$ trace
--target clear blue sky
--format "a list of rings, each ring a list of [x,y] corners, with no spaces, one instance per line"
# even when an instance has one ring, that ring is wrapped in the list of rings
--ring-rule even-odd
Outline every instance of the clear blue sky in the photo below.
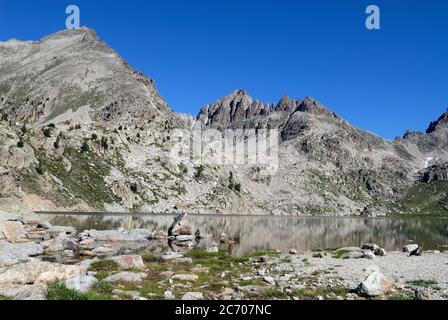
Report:
[[[136,68],[154,79],[159,90],[175,111],[196,114],[200,107],[225,95],[237,88],[242,88],[263,102],[277,102],[283,94],[298,98],[313,96],[358,127],[392,138],[403,133],[405,129],[423,130],[448,108],[448,1],[442,0],[326,0],[292,1],[248,0],[132,1],[76,0],[72,1],[42,0],[0,0],[0,40],[13,38],[34,40],[65,28],[65,7],[70,4],[77,4],[81,10],[81,24],[96,30],[98,35]],[[370,31],[365,28],[365,8],[370,4],[377,4],[381,10],[381,31]]]

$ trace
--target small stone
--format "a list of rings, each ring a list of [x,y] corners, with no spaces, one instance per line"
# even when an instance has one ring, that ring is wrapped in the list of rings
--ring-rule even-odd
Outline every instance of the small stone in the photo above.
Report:
[[[205,250],[208,252],[213,253],[217,253],[219,252],[219,248],[216,246],[212,246],[214,247],[209,247]]]
[[[385,249],[381,248],[379,248],[375,250],[374,253],[377,256],[386,256],[386,252]]]
[[[221,243],[225,243],[228,239],[228,235],[227,237],[226,233],[222,233],[220,237],[220,241]]]
[[[234,290],[231,288],[224,288],[222,292],[222,295],[229,296],[233,295],[234,294]]]
[[[289,252],[290,254],[295,255],[297,254],[297,250],[292,248],[289,250]]]
[[[197,273],[209,273],[210,269],[208,267],[204,267],[199,265],[196,266],[191,269],[192,272]]]
[[[175,240],[178,241],[182,242],[194,240],[195,238],[194,236],[190,235],[179,235],[175,237]]]
[[[419,248],[419,245],[417,244],[408,244],[410,245],[403,246],[403,252],[411,252]]]
[[[205,297],[203,297],[203,293],[199,292],[187,292],[182,296],[182,300],[201,300]]]
[[[366,243],[361,246],[362,251],[363,250],[369,250],[374,251],[380,248],[377,244],[371,243]]]
[[[415,299],[418,300],[432,300],[432,297],[429,291],[419,288],[421,289],[417,289],[414,291]]]
[[[38,228],[48,229],[51,229],[53,226],[47,221],[41,221],[40,223],[39,221]]]
[[[168,261],[178,259],[183,257],[184,256],[180,253],[170,251],[162,255],[161,258],[164,261]]]
[[[171,278],[175,280],[188,281],[196,281],[198,280],[198,276],[197,275],[189,274],[176,274],[171,277]]]
[[[170,300],[171,300],[175,299],[175,295],[170,291],[168,290],[164,292],[164,295],[165,299]]]
[[[263,281],[264,281],[272,285],[275,285],[275,281],[273,277],[269,276],[265,276],[263,279]]]

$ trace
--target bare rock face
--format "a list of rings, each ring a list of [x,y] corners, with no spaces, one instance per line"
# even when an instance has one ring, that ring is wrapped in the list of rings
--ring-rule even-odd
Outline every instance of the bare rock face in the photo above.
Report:
[[[22,285],[12,284],[14,285],[0,286],[0,295],[10,298],[14,300],[33,300],[31,301],[40,300],[47,300],[47,286],[44,284],[26,285]]]
[[[225,129],[229,127],[234,128],[258,129],[265,128],[277,128],[286,120],[288,115],[295,111],[300,104],[300,100],[292,100],[288,97],[283,97],[276,106],[267,104],[263,104],[257,100],[253,100],[244,90],[234,90],[230,95],[202,108],[196,119],[206,128]]]
[[[64,265],[40,261],[37,260],[15,265],[11,267],[2,269],[0,271],[0,285],[19,284],[23,285],[28,284],[49,283],[68,279],[79,273],[87,271],[85,267],[79,265],[75,266]]]
[[[65,30],[33,42],[8,41],[0,44],[0,82],[2,86],[2,115],[13,123],[42,123],[51,119],[55,122],[70,120],[70,116],[82,107],[88,107],[88,118],[94,120],[97,116],[107,121],[120,116],[120,112],[130,114],[143,111],[150,112],[168,111],[167,105],[158,94],[151,79],[134,70],[110,48],[100,40],[94,31],[86,28],[75,30]]]
[[[418,172],[419,176],[420,176],[419,180],[422,182],[426,183],[430,183],[434,181],[448,180],[448,163],[442,163],[440,164],[436,164],[423,169]]]

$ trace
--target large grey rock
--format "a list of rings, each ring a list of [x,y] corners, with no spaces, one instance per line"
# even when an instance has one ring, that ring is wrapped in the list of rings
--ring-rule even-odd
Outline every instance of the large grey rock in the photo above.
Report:
[[[391,278],[384,275],[379,270],[375,270],[366,277],[360,284],[356,289],[356,291],[359,295],[364,296],[370,297],[379,296],[383,295],[391,291],[395,288],[395,281]]]
[[[9,243],[0,241],[0,253],[9,253],[14,254],[21,257],[26,256],[37,256],[43,254],[43,247],[39,244],[33,243],[35,242],[15,243]]]
[[[81,240],[85,240],[90,238],[96,241],[126,242],[146,242],[151,235],[149,231],[146,232],[140,229],[132,230],[128,231],[124,230],[89,230],[82,232],[79,236]]]
[[[46,300],[47,292],[47,286],[44,284],[27,285],[23,285],[13,284],[15,285],[0,286],[0,295],[5,296],[14,300]]]
[[[111,257],[110,260],[112,260],[116,262],[122,269],[140,269],[144,268],[145,265],[141,256],[137,255],[123,255],[121,256]]]
[[[89,269],[91,265],[95,262],[99,261],[100,259],[97,257],[96,257],[92,259],[86,259],[82,261],[77,263],[77,264],[82,266],[88,269]]]
[[[106,279],[105,277],[105,281],[112,282],[142,282],[143,280],[146,276],[147,275],[143,273],[125,272],[121,272],[107,277]]]
[[[47,241],[42,242],[41,244],[44,249],[45,253],[52,253],[59,252],[67,250],[71,250],[73,251],[78,249],[78,244],[76,243],[77,239],[73,237],[70,237],[64,232],[58,234],[55,238]]]
[[[5,239],[9,241],[15,241],[21,239],[26,239],[26,233],[25,226],[19,221],[0,221],[0,240]]]
[[[86,292],[90,290],[98,281],[93,275],[80,273],[64,281],[67,288],[82,292]]]
[[[74,235],[76,234],[76,230],[74,227],[68,226],[52,226],[49,230],[51,237],[54,238],[61,234],[61,233],[65,234]]]
[[[8,267],[16,264],[25,262],[29,261],[29,259],[28,255],[17,253],[8,252],[6,253],[1,253],[0,251],[0,268]]]
[[[36,260],[14,265],[8,268],[0,269],[0,285],[5,284],[24,284],[43,283],[47,283],[59,281],[63,281],[74,276],[79,273],[85,272],[87,271],[85,267],[77,265],[64,265],[57,263],[53,263]]]
[[[0,198],[0,220],[5,219],[3,218],[7,217],[12,220],[19,220],[24,222],[33,221],[37,221],[41,218],[36,214],[27,206],[20,200],[13,198]]]

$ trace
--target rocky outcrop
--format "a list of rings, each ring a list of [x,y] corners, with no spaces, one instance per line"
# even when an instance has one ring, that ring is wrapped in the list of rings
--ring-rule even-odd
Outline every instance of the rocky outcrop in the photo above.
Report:
[[[434,181],[447,180],[448,180],[448,163],[442,163],[440,164],[436,164],[423,169],[418,172],[419,177],[419,181],[426,183],[430,183]]]

